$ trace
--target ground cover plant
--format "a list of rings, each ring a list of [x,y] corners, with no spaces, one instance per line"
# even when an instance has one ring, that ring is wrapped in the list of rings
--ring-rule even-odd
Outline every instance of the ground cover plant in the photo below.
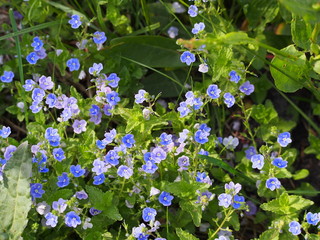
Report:
[[[208,239],[320,239],[318,232],[320,217],[319,206],[320,112],[319,103],[320,57],[319,53],[320,5],[317,0],[196,0],[192,1],[112,0],[83,1],[13,0],[0,3],[0,56],[0,239],[129,239],[185,240]]]

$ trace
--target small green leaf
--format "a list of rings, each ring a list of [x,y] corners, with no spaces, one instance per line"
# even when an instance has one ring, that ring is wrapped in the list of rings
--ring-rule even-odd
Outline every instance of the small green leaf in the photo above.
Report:
[[[11,238],[9,239],[20,239],[22,233],[28,222],[27,216],[31,207],[30,188],[30,178],[32,171],[32,157],[30,149],[27,142],[23,142],[17,149],[6,165],[4,171],[4,178],[2,182],[0,180],[0,214],[1,218],[0,225],[0,234],[5,234]]]
[[[302,49],[309,50],[310,48],[310,40],[312,32],[312,27],[310,23],[305,22],[303,18],[298,16],[294,16],[291,23],[291,29],[292,39],[295,44],[299,47],[304,48]]]
[[[282,50],[281,51],[297,58],[294,59],[286,58],[279,56],[275,56],[272,62],[273,66],[270,67],[272,77],[274,78],[276,87],[280,90],[284,92],[294,92],[303,87],[307,77],[308,71],[306,57],[304,53],[297,50],[294,45],[290,45]]]
[[[181,240],[199,240],[199,239],[195,237],[191,234],[185,231],[180,228],[177,228],[176,231],[177,234],[180,239]]]
[[[300,211],[309,206],[313,205],[313,201],[311,201],[300,196],[296,195],[289,195],[285,192],[278,198],[268,202],[261,205],[261,208],[266,211],[270,211],[281,215],[286,215],[290,214],[294,215],[298,215]]]
[[[301,169],[299,170],[293,175],[293,179],[296,180],[300,180],[305,178],[309,176],[309,170],[305,169]]]

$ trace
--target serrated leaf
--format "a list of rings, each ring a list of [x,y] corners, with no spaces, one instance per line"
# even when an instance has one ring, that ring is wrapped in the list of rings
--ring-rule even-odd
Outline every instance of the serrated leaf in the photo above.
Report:
[[[275,56],[272,61],[273,66],[270,67],[272,77],[274,78],[276,87],[280,90],[284,92],[294,92],[303,87],[307,77],[306,76],[308,73],[308,69],[307,64],[306,57],[304,53],[297,50],[294,45],[290,45],[280,51],[286,54],[290,54],[295,59],[280,57],[282,56]]]
[[[191,234],[187,232],[182,230],[181,228],[177,228],[176,231],[177,234],[180,239],[181,240],[200,240],[196,237],[195,237]]]
[[[30,179],[32,171],[32,155],[27,142],[23,142],[17,149],[11,158],[7,163],[4,170],[4,178],[2,182],[0,182],[0,214],[1,218],[0,225],[0,234],[7,234],[10,239],[18,239],[21,237],[22,233],[28,222],[27,216],[31,207],[30,186]]]
[[[296,195],[289,195],[285,192],[278,198],[268,202],[261,205],[261,208],[266,211],[270,211],[281,215],[295,214],[296,215],[302,210],[307,207],[313,205],[313,201],[311,201],[300,196]]]
[[[303,18],[298,16],[294,16],[291,23],[291,29],[292,39],[295,44],[299,47],[304,48],[302,49],[308,50],[310,49],[310,45],[311,41],[310,40],[313,28],[312,30],[312,25],[306,22],[305,22]]]
[[[194,203],[194,200],[193,202],[187,201],[180,201],[179,204],[182,210],[183,210],[189,213],[192,217],[193,221],[195,225],[195,226],[199,227],[201,223],[202,213],[201,205],[199,204]]]
[[[279,230],[277,229],[270,229],[268,230],[267,230],[261,234],[259,239],[262,240],[271,240],[269,239],[275,240],[279,239]]]

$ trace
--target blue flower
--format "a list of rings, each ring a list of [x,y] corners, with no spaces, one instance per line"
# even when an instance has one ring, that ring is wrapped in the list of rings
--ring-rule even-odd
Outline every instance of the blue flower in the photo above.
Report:
[[[70,180],[67,173],[65,172],[63,172],[61,176],[58,176],[58,182],[56,183],[58,187],[64,187],[69,185],[70,181]]]
[[[198,14],[198,8],[194,5],[190,5],[188,9],[188,13],[190,16],[191,17],[196,17]]]
[[[158,167],[155,163],[155,162],[151,160],[152,161],[146,161],[146,162],[143,166],[142,164],[142,169],[144,172],[152,174],[156,172],[155,171],[159,168]]]
[[[66,63],[67,67],[69,67],[69,71],[73,71],[81,69],[80,68],[80,63],[78,59],[76,58],[73,58],[69,59]]]
[[[160,163],[161,161],[166,159],[167,155],[165,151],[161,148],[159,147],[157,147],[153,149],[151,153],[151,157],[156,163]]]
[[[79,226],[81,223],[80,217],[73,211],[69,212],[65,215],[65,224],[70,227],[76,228],[78,224]]]
[[[44,90],[51,90],[54,86],[54,84],[50,76],[49,77],[43,76],[42,75],[39,79],[39,84],[40,88],[42,88]]]
[[[241,207],[245,202],[245,198],[243,196],[235,195],[233,201],[233,205],[232,203],[233,208],[237,209]]]
[[[172,136],[171,134],[163,133],[160,135],[160,144],[165,145],[170,145],[168,144],[172,143]]]
[[[229,73],[230,79],[230,81],[232,81],[236,83],[238,83],[239,82],[241,78],[236,72],[237,71],[232,71]]]
[[[48,93],[46,100],[46,104],[47,104],[49,108],[51,108],[55,107],[56,101],[57,103],[57,98],[55,94],[54,93],[50,93],[49,95]]]
[[[108,82],[109,81],[108,85],[114,88],[118,87],[118,82],[119,84],[120,79],[117,75],[116,73],[111,73],[107,78]]]
[[[45,137],[49,142],[50,145],[54,147],[56,147],[60,145],[60,139],[61,139],[58,133],[58,130],[51,127],[50,127],[46,129],[45,133]]]
[[[292,142],[290,133],[288,132],[283,132],[285,133],[280,133],[278,136],[277,141],[280,145],[281,147],[285,147]]]
[[[32,93],[32,99],[36,102],[38,103],[42,101],[45,95],[45,91],[43,89],[39,88],[35,88]]]
[[[120,97],[119,97],[117,92],[113,91],[112,92],[107,94],[106,97],[108,103],[112,106],[118,105],[116,104],[120,101]]]
[[[152,208],[147,207],[143,209],[142,213],[142,217],[145,222],[155,221],[155,216],[157,215],[157,211],[156,210]]]
[[[31,184],[30,185],[30,193],[33,199],[37,198],[41,198],[42,196],[45,192],[42,188],[43,187],[41,183],[33,183]]]
[[[279,168],[283,168],[287,167],[287,164],[288,162],[284,160],[280,157],[279,158],[275,158],[272,162],[273,165]]]
[[[97,215],[101,213],[102,213],[102,211],[94,208],[93,207],[89,209],[90,214],[93,216]]]
[[[89,68],[89,72],[90,74],[95,76],[98,75],[103,68],[103,67],[102,63],[96,64],[98,63],[94,63],[92,67]]]
[[[125,135],[122,139],[122,143],[125,144],[126,147],[129,148],[133,147],[134,143],[135,143],[134,136],[133,134],[129,134]]]
[[[89,108],[90,115],[98,115],[100,112],[100,107],[97,105],[92,105],[90,109]]]
[[[319,213],[314,213],[308,212],[306,215],[306,219],[308,223],[315,226],[316,225],[319,223],[320,219]]]
[[[135,94],[135,103],[139,104],[143,103],[146,99],[146,94],[147,92],[145,90],[141,89],[138,91],[138,94]]]
[[[58,201],[54,201],[52,204],[52,208],[60,213],[62,213],[66,210],[67,206],[66,202],[68,201],[61,198],[60,197]]]
[[[194,140],[199,143],[202,144],[206,143],[207,141],[208,143],[208,138],[209,134],[207,132],[200,130],[196,131],[196,132],[194,136]]]
[[[94,181],[93,182],[94,185],[99,185],[103,183],[104,183],[105,179],[105,175],[102,173],[98,175],[93,177]]]
[[[99,175],[107,171],[108,167],[107,169],[106,164],[104,161],[99,161],[101,160],[98,159],[94,160],[93,165],[94,167],[92,168],[92,172],[94,172],[98,175]]]
[[[11,71],[4,71],[3,75],[0,77],[0,80],[5,83],[9,83],[12,82],[12,81],[14,77],[14,73]]]
[[[74,176],[75,177],[79,177],[84,175],[85,174],[85,170],[84,168],[83,170],[79,164],[78,165],[74,166],[76,165],[71,165],[70,167],[70,171]]]
[[[172,201],[174,197],[171,195],[170,194],[170,193],[163,191],[159,196],[159,198],[158,199],[161,204],[165,206],[169,206],[171,205],[171,201]]]
[[[264,156],[260,154],[256,154],[252,156],[250,160],[251,160],[252,164],[253,162],[252,168],[255,168],[261,170],[263,168],[264,164]]]
[[[115,166],[119,164],[119,160],[118,160],[120,157],[116,151],[112,150],[110,150],[105,157],[105,161],[109,163],[114,166]]]
[[[25,81],[25,85],[24,83],[23,87],[25,90],[26,91],[32,91],[34,87],[35,83],[36,84],[33,80],[29,79],[28,79],[26,80]]]
[[[78,15],[72,15],[70,20],[68,22],[71,26],[74,30],[75,29],[79,28],[79,27],[82,23],[80,19],[80,16]]]
[[[88,198],[88,194],[83,190],[76,192],[76,196],[79,200],[83,199],[87,199]]]
[[[64,154],[64,152],[62,148],[55,148],[54,150],[53,148],[53,153],[52,153],[54,158],[59,161],[61,161],[65,159],[66,158]]]
[[[253,84],[252,84],[248,81],[246,81],[246,82],[242,84],[239,88],[239,90],[245,94],[245,95],[249,95],[254,92],[254,88],[255,89]]]
[[[180,113],[180,117],[184,117],[188,115],[191,111],[188,107],[186,103],[187,102],[181,102],[179,107],[177,109]]]
[[[195,60],[195,55],[188,51],[185,51],[185,53],[184,51],[180,57],[181,62],[185,63],[189,66],[191,63],[195,62],[196,58]]]
[[[232,203],[232,196],[230,194],[222,193],[224,194],[220,194],[218,197],[219,202],[219,206],[223,206],[224,208],[228,208]]]
[[[205,172],[201,173],[202,172],[197,172],[196,181],[198,182],[205,183],[211,185],[212,183],[212,182],[209,176],[207,176],[207,174]]]
[[[34,37],[33,42],[31,45],[34,49],[34,51],[40,51],[43,45],[43,43],[39,37]]]
[[[9,145],[5,150],[4,155],[5,160],[7,160],[7,161],[12,157],[14,152],[16,151],[17,147],[13,145]]]
[[[219,98],[221,91],[218,87],[217,85],[213,84],[211,85],[209,85],[207,89],[207,94],[208,94],[210,98],[215,99]]]
[[[118,168],[117,173],[120,177],[124,177],[125,179],[129,179],[133,174],[133,170],[130,168],[124,165],[122,165]]]
[[[252,146],[249,147],[249,148],[245,150],[246,158],[250,160],[251,160],[251,157],[256,154],[257,154],[257,153],[254,147]]]
[[[222,144],[223,142],[223,144],[226,148],[227,149],[233,150],[237,147],[239,143],[239,139],[236,137],[231,136],[223,138]]]
[[[31,64],[36,64],[39,59],[40,59],[38,55],[34,52],[31,52],[26,58],[27,61]]]
[[[279,189],[281,186],[281,182],[276,178],[269,178],[266,182],[266,187],[272,191],[276,190],[274,189]]]
[[[47,226],[55,227],[57,225],[58,221],[58,217],[50,212],[45,215],[46,223]]]
[[[96,31],[93,35],[93,41],[97,44],[103,44],[107,39],[107,37],[106,37],[104,32],[102,32]]]
[[[192,32],[194,34],[198,34],[200,32],[204,30],[205,26],[206,25],[202,22],[198,23],[195,23],[194,25],[194,29],[193,27]]]
[[[0,137],[5,138],[7,138],[11,133],[11,129],[12,128],[3,126],[1,130],[0,128]]]
[[[180,168],[180,170],[187,170],[188,168],[189,165],[190,167],[189,157],[185,156],[182,156],[178,158],[178,165]]]
[[[229,93],[225,93],[224,96],[224,102],[227,106],[229,108],[233,106],[235,102],[235,99],[233,95]]]
[[[293,235],[297,235],[301,234],[301,227],[300,223],[296,221],[293,221],[289,223],[289,233],[290,231]]]
[[[176,27],[172,26],[168,29],[167,34],[168,34],[170,38],[175,38],[178,34],[179,29]]]

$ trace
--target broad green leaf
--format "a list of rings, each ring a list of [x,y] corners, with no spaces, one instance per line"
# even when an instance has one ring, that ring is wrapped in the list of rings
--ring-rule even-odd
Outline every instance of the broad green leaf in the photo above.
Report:
[[[249,37],[248,37],[247,33],[243,32],[230,32],[216,39],[217,42],[222,44],[237,45],[253,43],[255,43],[255,40]]]
[[[295,44],[299,47],[304,48],[302,49],[309,50],[310,48],[310,40],[312,32],[312,27],[310,23],[305,22],[303,18],[298,16],[294,16],[291,23],[291,29],[292,39]]]
[[[131,36],[127,37],[116,38],[110,41],[110,48],[100,51],[108,56],[118,54],[122,56],[133,60],[148,66],[156,68],[159,67],[167,67],[171,68],[180,67],[185,67],[186,65],[180,61],[180,55],[177,51],[178,47],[174,40],[159,36]]]
[[[171,183],[165,185],[165,190],[174,194],[180,197],[185,198],[187,197],[192,198],[196,196],[196,192],[198,189],[199,191],[202,186],[206,187],[206,185],[202,183],[195,182],[189,183],[185,181],[180,181]]]
[[[181,209],[189,213],[192,217],[193,223],[194,221],[195,226],[199,227],[201,223],[202,213],[201,205],[193,202],[196,202],[193,200],[189,201],[180,201],[179,204],[181,208]]]
[[[304,18],[307,22],[314,23],[320,22],[320,12],[319,1],[317,0],[279,0],[279,2],[285,6],[288,10],[295,14]]]
[[[275,84],[278,89],[284,92],[294,92],[303,87],[307,77],[308,71],[307,63],[305,54],[299,51],[292,45],[291,45],[281,50],[283,52],[291,55],[296,59],[284,58],[276,55],[272,61],[273,66],[270,66],[271,74],[275,81]]]
[[[270,211],[276,213],[276,214],[285,215],[291,214],[296,215],[302,210],[307,207],[313,205],[313,201],[309,200],[297,195],[289,195],[285,192],[283,193],[282,193],[280,197],[271,201],[268,202],[261,205],[261,208],[266,211]]]
[[[4,170],[4,177],[3,181],[0,181],[0,214],[1,218],[0,225],[0,234],[6,234],[11,239],[19,239],[28,221],[27,216],[31,207],[30,186],[30,179],[32,171],[32,157],[30,149],[27,142],[23,142],[17,149],[11,158],[7,163]]]
[[[279,9],[278,2],[275,0],[262,1],[260,0],[251,0],[253,1],[249,1],[248,7],[245,13],[248,19],[250,29],[258,29],[261,31],[263,31],[266,24],[270,22],[277,16]]]
[[[113,220],[122,220],[122,216],[121,216],[117,207],[113,202],[113,192],[108,191],[104,193],[99,189],[95,187],[91,186],[87,186],[86,189],[88,193],[90,202],[92,203],[95,208],[102,211],[102,214]]]
[[[180,239],[181,240],[200,240],[196,237],[195,237],[191,234],[185,231],[180,228],[177,228],[176,231],[177,234]]]
[[[270,239],[274,240],[278,240],[279,238],[279,230],[277,229],[271,229],[267,230],[260,235],[259,239],[262,240],[270,240]]]

